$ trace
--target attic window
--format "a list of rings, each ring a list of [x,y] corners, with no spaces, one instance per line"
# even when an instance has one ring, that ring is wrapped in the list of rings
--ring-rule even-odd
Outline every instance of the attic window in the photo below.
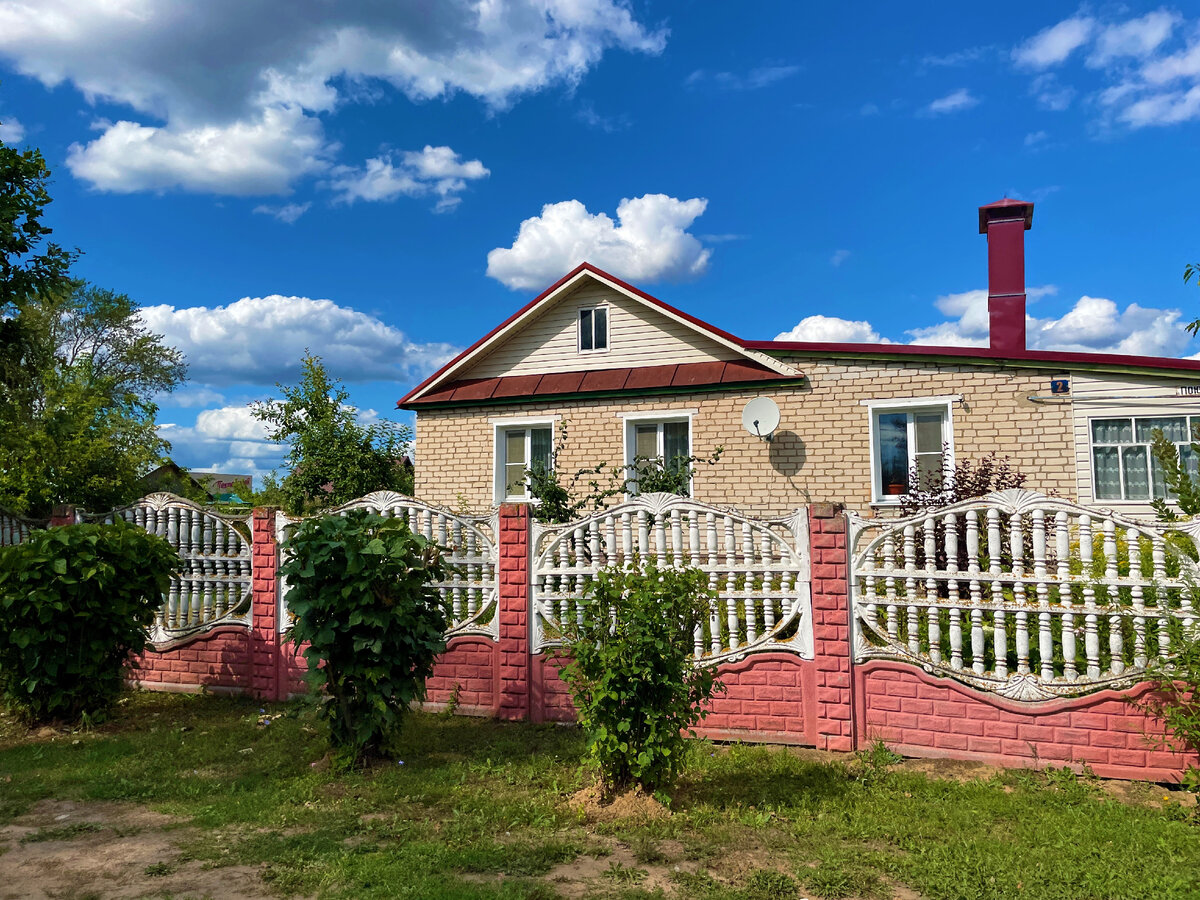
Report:
[[[580,352],[604,351],[608,350],[608,309],[604,305],[592,308],[583,309],[579,310],[579,348]]]

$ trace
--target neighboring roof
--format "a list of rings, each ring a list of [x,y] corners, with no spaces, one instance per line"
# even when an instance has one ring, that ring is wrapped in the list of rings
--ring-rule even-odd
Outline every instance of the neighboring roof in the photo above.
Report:
[[[1200,360],[1093,353],[1028,350],[1001,354],[988,347],[945,347],[921,345],[770,341],[747,341],[704,322],[585,262],[547,289],[406,394],[397,404],[397,408],[481,402],[514,402],[526,397],[571,396],[583,393],[602,394],[634,391],[665,392],[770,380],[786,381],[802,378],[802,373],[775,357],[795,355],[855,359],[889,359],[968,360],[981,364],[1042,368],[1079,368],[1115,372],[1152,372],[1166,377],[1195,378],[1200,374]],[[574,289],[581,278],[593,278],[746,356],[746,362],[704,363],[474,379],[454,378],[478,357],[490,351],[542,308]],[[984,208],[1028,206],[1021,201],[1003,200]],[[733,371],[759,374],[731,381]],[[718,378],[712,378],[713,366],[725,366]]]
[[[764,353],[751,349],[739,338],[671,306],[656,298],[588,263],[584,262],[516,312],[414,388],[397,403],[397,407],[407,407],[434,390],[445,386],[477,359],[494,349],[501,341],[517,330],[527,321],[576,288],[583,279],[595,280],[721,344],[783,378],[796,378],[799,374],[786,364]]]
[[[790,381],[803,376],[782,376],[777,372],[750,361],[715,361],[708,362],[525,375],[460,380],[437,387],[415,400],[403,400],[400,405],[410,408],[450,404],[502,402],[530,398],[588,395],[677,392],[691,390],[709,390],[764,382]]]

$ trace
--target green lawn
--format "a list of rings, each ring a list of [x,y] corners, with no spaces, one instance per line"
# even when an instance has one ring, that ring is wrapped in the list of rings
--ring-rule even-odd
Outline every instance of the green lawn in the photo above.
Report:
[[[10,719],[0,718],[0,827],[51,801],[123,801],[176,817],[179,824],[163,826],[177,852],[145,868],[147,878],[191,868],[259,866],[267,890],[283,895],[333,897],[504,898],[561,896],[731,898],[1038,898],[1200,898],[1200,815],[1176,793],[1148,787],[1118,798],[1099,782],[1062,772],[993,774],[987,779],[935,779],[900,766],[825,759],[812,752],[695,742],[669,817],[587,823],[566,801],[590,779],[578,764],[584,741],[575,729],[414,714],[402,739],[401,760],[343,775],[311,765],[326,753],[318,725],[305,705],[267,707],[268,726],[252,701],[206,696],[139,693],[124,702],[115,721],[89,733],[28,735]],[[0,871],[23,849],[99,839],[94,826],[68,825],[34,831],[0,849]]]

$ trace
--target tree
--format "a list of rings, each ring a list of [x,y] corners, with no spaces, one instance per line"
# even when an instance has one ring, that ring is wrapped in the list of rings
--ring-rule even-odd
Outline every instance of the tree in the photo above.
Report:
[[[170,447],[156,431],[154,394],[173,390],[185,379],[186,369],[181,352],[162,344],[162,337],[149,331],[139,317],[137,306],[128,296],[63,278],[58,283],[23,298],[15,318],[18,351],[0,386],[0,503],[19,512],[44,516],[55,502],[70,502],[98,512],[135,499],[138,480]]]
[[[1198,285],[1200,285],[1200,262],[1186,265],[1183,279],[1185,284],[1190,282],[1194,277]],[[1197,319],[1186,326],[1186,330],[1193,335],[1200,333],[1200,319]]]
[[[391,490],[412,494],[412,473],[401,463],[413,437],[410,427],[382,419],[365,426],[359,422],[357,409],[346,402],[349,396],[339,380],[330,377],[319,356],[305,352],[300,383],[293,387],[278,384],[284,399],[252,403],[252,416],[270,426],[268,439],[289,445],[286,463],[289,471],[280,484],[286,507],[293,513],[346,502],[376,490]]]

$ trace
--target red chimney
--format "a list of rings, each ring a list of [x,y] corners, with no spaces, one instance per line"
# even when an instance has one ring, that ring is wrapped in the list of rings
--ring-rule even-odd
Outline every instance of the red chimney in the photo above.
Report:
[[[988,292],[990,349],[1003,354],[1020,354],[1026,350],[1024,232],[1032,226],[1033,203],[1007,198],[979,208],[979,232],[988,236]]]

